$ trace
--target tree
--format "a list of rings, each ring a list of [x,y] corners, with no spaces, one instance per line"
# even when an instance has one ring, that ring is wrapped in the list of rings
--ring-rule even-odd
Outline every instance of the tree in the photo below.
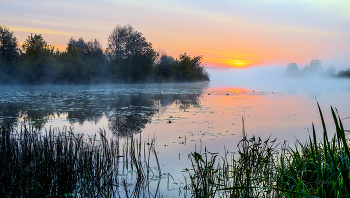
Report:
[[[349,69],[339,71],[337,75],[339,77],[346,78],[350,78],[350,68],[347,68]]]
[[[312,74],[324,74],[324,73],[321,62],[317,59],[312,59],[314,60],[311,60],[310,64],[304,67],[303,72],[309,73]]]
[[[328,67],[328,69],[326,71],[326,75],[330,77],[332,77],[336,76],[336,70],[334,66],[332,66]]]
[[[16,67],[15,60],[18,58],[19,54],[16,37],[13,34],[13,32],[10,32],[8,28],[5,26],[1,26],[0,24],[0,82],[3,83],[8,83],[15,79],[12,78],[12,74],[16,73]]]
[[[168,80],[171,77],[173,68],[175,63],[175,62],[174,58],[165,54],[163,54],[156,62],[153,69],[154,70],[154,74],[156,78],[157,82],[158,81]]]
[[[296,63],[290,63],[287,67],[286,72],[285,70],[285,75],[290,76],[291,76],[295,77],[299,75],[300,73],[298,66]]]
[[[133,29],[131,25],[121,26],[122,25],[117,25],[108,38],[108,43],[107,52],[109,59],[111,63],[111,71],[118,74],[124,81],[132,81],[132,82],[145,80],[150,73],[155,60],[157,56],[157,54],[153,48],[151,43],[147,42],[145,37],[139,32]]]
[[[202,62],[202,56],[194,56],[193,58],[185,53],[180,55],[179,60],[176,60],[176,65],[174,69],[175,70],[174,72],[177,80],[194,81],[209,80],[209,75],[203,66],[201,60]]]
[[[77,40],[71,38],[68,43],[66,50],[62,55],[64,62],[64,67],[62,77],[71,82],[77,81],[82,82],[90,82],[94,78],[100,77],[102,72],[102,66],[104,62],[104,56],[102,48],[100,42],[96,39],[87,42],[86,43],[82,37]]]
[[[10,32],[8,28],[5,26],[1,26],[0,24],[0,59],[1,59],[7,62],[11,62],[19,55],[18,51],[17,40],[15,36],[14,37],[13,32]]]
[[[95,40],[91,40],[86,43],[86,48],[84,52],[83,63],[84,61],[84,66],[83,71],[86,71],[85,75],[88,79],[92,80],[95,77],[101,76],[104,73],[102,73],[104,62],[104,56],[101,44],[97,39],[93,39]]]
[[[41,35],[30,35],[26,40],[22,46],[25,53],[23,55],[27,60],[29,64],[29,69],[26,68],[29,82],[32,83],[37,82],[42,80],[49,81],[53,79],[51,76],[58,72],[51,72],[57,69],[53,67],[56,67],[57,65],[53,57],[59,53],[59,51],[55,51],[55,47],[47,44],[47,43]]]
[[[33,37],[32,33],[30,37],[29,35],[28,37],[22,46],[23,49],[27,57],[35,61],[36,60],[43,58],[46,56],[54,53],[54,46],[48,45],[47,43],[41,35],[42,34],[36,35],[36,33]]]

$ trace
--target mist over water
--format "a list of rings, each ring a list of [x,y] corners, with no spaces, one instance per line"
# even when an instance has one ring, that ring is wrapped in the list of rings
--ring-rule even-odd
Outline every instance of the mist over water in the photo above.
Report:
[[[279,113],[283,116],[289,114],[296,109],[301,109],[296,113],[309,116],[308,124],[318,119],[316,100],[324,108],[326,116],[330,113],[329,106],[338,107],[343,117],[350,117],[345,113],[350,112],[347,102],[349,98],[350,88],[349,79],[320,76],[307,76],[303,78],[296,78],[284,75],[285,67],[254,67],[243,69],[207,68],[211,78],[211,82],[195,83],[172,83],[120,84],[78,85],[0,86],[2,94],[0,99],[1,115],[2,122],[9,122],[16,125],[24,121],[32,123],[39,128],[70,126],[76,127],[80,132],[94,134],[101,128],[107,129],[116,134],[132,134],[150,130],[151,126],[154,125],[159,128],[169,127],[168,123],[179,128],[178,120],[184,119],[201,119],[215,125],[217,117],[211,117],[207,114],[220,115],[222,112],[233,115],[232,119],[237,119],[241,116],[255,115],[255,122],[266,117],[259,109],[264,109],[269,112]],[[202,126],[193,124],[192,122],[201,123],[201,120],[186,122],[187,128],[181,129],[185,132],[196,130],[201,131]],[[234,126],[240,126],[240,121],[234,121]],[[258,123],[250,123],[253,127],[258,127]],[[208,117],[196,117],[195,115],[205,115]],[[191,111],[197,111],[192,116]],[[303,108],[309,110],[303,112]],[[312,117],[309,112],[313,112]],[[214,126],[212,132],[216,130]]]
[[[318,98],[324,94],[328,94],[336,92],[350,92],[350,79],[332,77],[317,75],[308,75],[302,78],[293,77],[284,75],[286,67],[270,66],[268,67],[253,67],[244,69],[216,68],[207,68],[211,78],[210,85],[211,88],[224,87],[239,87],[254,90],[260,90],[268,92],[272,92],[287,93],[291,95],[300,94]]]
[[[324,114],[327,127],[330,131],[330,137],[334,127],[329,106],[337,107],[340,117],[345,118],[350,117],[350,106],[348,102],[350,98],[350,80],[317,76],[309,76],[302,78],[287,77],[283,75],[285,71],[285,67],[253,67],[244,69],[228,69],[208,68],[211,82],[186,83],[120,84],[78,85],[6,86],[0,86],[0,120],[4,123],[8,122],[14,126],[19,126],[24,123],[44,130],[53,127],[73,127],[75,133],[82,133],[92,136],[101,128],[109,132],[110,136],[125,139],[132,137],[141,139],[145,142],[149,141],[152,137],[156,137],[156,149],[162,168],[162,172],[171,174],[177,182],[182,183],[185,174],[182,170],[191,166],[187,156],[194,151],[201,152],[206,148],[208,151],[223,153],[225,147],[229,151],[236,151],[238,142],[242,139],[242,116],[245,121],[245,129],[249,139],[252,135],[265,139],[270,136],[279,142],[288,141],[293,146],[296,140],[305,141],[309,137],[311,124],[314,123],[318,134],[322,133],[316,101],[319,102]],[[345,119],[343,123],[346,129],[350,129],[350,119]],[[177,189],[176,184],[171,187]]]
[[[260,119],[264,119],[264,113],[273,112],[277,115],[279,113],[282,115],[293,114],[295,120],[300,119],[304,119],[305,135],[299,137],[303,140],[308,137],[309,131],[308,127],[311,125],[311,122],[315,123],[317,129],[321,130],[318,108],[317,107],[317,102],[319,103],[330,128],[334,127],[332,121],[330,106],[337,108],[341,118],[346,118],[350,116],[350,106],[347,104],[350,99],[350,79],[346,78],[328,77],[330,76],[308,74],[302,77],[285,76],[285,67],[271,67],[255,67],[244,69],[227,69],[207,68],[211,76],[210,89],[216,89],[222,87],[227,87],[244,88],[248,90],[252,90],[256,92],[262,92],[266,93],[264,103],[255,107],[260,108],[265,107],[266,111],[255,115],[260,117]],[[289,123],[295,126],[299,124],[291,120],[283,124],[271,117],[268,121],[276,125],[281,125],[280,132],[285,132],[288,127],[284,128]],[[344,123],[350,128],[350,122],[348,118]],[[256,100],[250,103],[254,105]],[[251,123],[253,126],[257,123]],[[285,136],[281,138],[289,138]]]

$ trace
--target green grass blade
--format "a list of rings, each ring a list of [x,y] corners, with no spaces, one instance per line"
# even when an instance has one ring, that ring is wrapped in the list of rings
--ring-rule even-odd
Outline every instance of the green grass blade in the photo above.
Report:
[[[309,135],[309,139],[311,151],[314,164],[316,161],[315,155],[316,157],[315,153],[314,148],[312,145],[313,144],[310,136]]]
[[[350,156],[350,154],[347,142],[345,136],[344,130],[341,130],[341,128],[338,122],[338,121],[337,117],[333,108],[331,106],[331,109],[333,117],[336,127],[338,138],[340,138],[341,139],[346,153],[349,158]]]
[[[299,192],[277,188],[269,187],[263,187],[247,186],[239,186],[237,187],[232,187],[217,189],[217,191],[228,190],[236,190],[253,189],[263,189],[279,191],[286,193],[292,194],[294,195],[298,195],[303,197],[318,198],[320,198],[319,197],[303,193]]]
[[[313,144],[316,156],[319,156],[318,148],[317,143],[315,130],[313,122],[312,124],[313,136]],[[311,144],[310,146],[312,146]]]
[[[346,139],[344,130],[341,129],[342,125],[341,123],[338,123],[338,121],[337,117],[333,108],[331,106],[331,109],[333,117],[336,127],[337,134],[339,139],[341,140],[347,156],[347,159],[349,159],[350,155],[348,145]],[[350,187],[349,172],[348,168],[344,168],[350,164],[344,164],[341,158],[340,160],[341,162],[342,176],[344,184],[345,185],[348,192],[349,194],[350,192]],[[342,121],[339,118],[340,122]]]

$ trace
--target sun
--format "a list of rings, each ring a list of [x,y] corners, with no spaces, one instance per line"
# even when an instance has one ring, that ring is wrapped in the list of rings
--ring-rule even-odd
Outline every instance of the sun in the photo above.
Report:
[[[226,61],[228,62],[227,63],[225,63],[232,67],[239,68],[243,68],[251,65],[252,63],[252,61],[247,60],[231,59]]]
[[[208,57],[210,58],[205,58],[205,61],[203,61],[207,64],[217,65],[218,67],[233,68],[243,68],[258,64],[258,61],[254,60],[243,59],[239,58],[214,58]]]

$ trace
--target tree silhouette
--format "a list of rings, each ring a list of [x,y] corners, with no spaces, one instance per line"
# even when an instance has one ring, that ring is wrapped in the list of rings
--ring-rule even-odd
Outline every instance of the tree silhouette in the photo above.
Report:
[[[12,79],[12,75],[16,72],[15,61],[19,56],[19,50],[17,44],[17,40],[15,36],[14,37],[13,32],[10,32],[8,28],[6,26],[2,26],[0,24],[0,75],[0,82],[10,82]]]
[[[26,76],[30,83],[38,82],[42,82],[42,81],[46,82],[55,78],[55,76],[57,73],[55,67],[59,67],[55,63],[53,56],[59,51],[55,51],[55,47],[47,44],[47,43],[41,35],[30,35],[26,40],[22,46],[24,52],[25,53],[21,55],[24,56],[29,64],[23,66],[30,68],[25,68],[27,72]]]
[[[146,41],[144,36],[130,25],[123,26],[117,25],[109,36],[107,50],[103,50],[100,42],[96,39],[86,42],[82,37],[77,40],[71,38],[67,44],[66,50],[61,52],[53,46],[48,44],[41,35],[31,34],[21,46],[21,50],[17,45],[17,41],[12,32],[5,26],[0,26],[0,84],[61,84],[72,83],[77,84],[98,83],[141,82],[204,81],[209,80],[209,75],[201,63],[202,57],[200,56],[191,57],[185,53],[181,55],[178,60],[164,54],[158,59],[159,53],[154,50],[151,43]]]
[[[306,66],[303,68],[303,72],[313,74],[322,74],[324,73],[321,62],[317,59],[312,59],[314,60],[311,60],[310,64]]]
[[[153,64],[157,56],[157,54],[153,48],[151,43],[147,42],[145,37],[139,32],[133,29],[131,25],[121,26],[122,25],[117,25],[108,38],[108,43],[107,52],[109,59],[111,63],[111,71],[118,73],[120,78],[125,81],[129,81],[133,82],[140,81],[144,81],[148,76],[151,72]]]
[[[291,63],[288,65],[286,70],[284,74],[284,75],[288,76],[297,77],[303,78],[301,77],[311,76],[324,75],[326,74],[323,69],[320,60],[316,59],[312,59],[314,60],[311,60],[310,64],[305,66],[303,69],[299,70],[299,69],[296,63]],[[335,75],[330,73],[334,73],[335,71],[335,69],[333,70],[331,69],[328,71],[330,75]]]
[[[37,35],[36,33],[33,37],[32,33],[30,37],[29,35],[28,37],[22,46],[23,49],[27,57],[33,60],[41,59],[47,55],[53,54],[54,50],[54,46],[48,45],[47,43],[41,35],[42,34]]]
[[[12,62],[14,59],[18,57],[19,53],[18,52],[17,40],[15,36],[14,37],[13,32],[10,32],[8,28],[5,26],[1,26],[0,24],[0,59],[1,59],[7,62]]]
[[[290,63],[287,67],[286,72],[285,70],[285,75],[290,76],[296,77],[300,75],[300,72],[297,64],[295,63]]]
[[[156,63],[153,69],[154,71],[155,79],[158,81],[163,82],[161,81],[173,80],[172,71],[175,65],[175,61],[174,58],[165,54],[163,54],[156,62]]]
[[[197,56],[193,57],[193,58],[185,53],[180,55],[179,60],[176,60],[174,71],[177,80],[192,81],[209,80],[209,76],[202,64],[201,62],[202,60],[202,56]]]
[[[65,52],[61,54],[61,58],[63,59],[64,65],[62,69],[62,80],[65,80],[69,82],[75,82],[75,83],[79,82],[90,83],[93,79],[101,77],[104,63],[105,62],[102,47],[99,41],[96,39],[86,42],[80,37],[77,41],[72,38],[68,41],[68,45]]]

